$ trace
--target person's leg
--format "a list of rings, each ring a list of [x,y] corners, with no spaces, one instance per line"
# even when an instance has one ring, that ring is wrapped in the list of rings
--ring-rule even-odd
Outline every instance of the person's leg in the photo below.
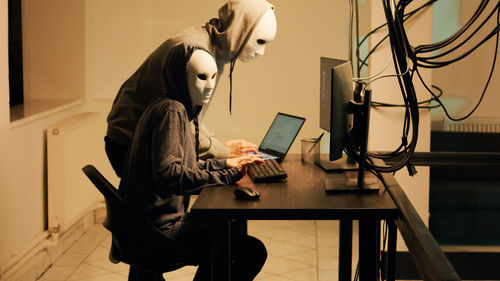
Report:
[[[258,239],[251,236],[234,234],[236,235],[231,235],[231,253],[233,262],[231,269],[231,276],[232,280],[247,281],[253,280],[261,270],[267,258],[267,251],[263,243]]]
[[[177,222],[173,228],[170,231],[166,232],[176,246],[176,253],[186,260],[190,261],[198,267],[193,281],[211,281],[211,265],[210,261],[211,253],[211,243],[210,238],[212,234],[213,226],[204,222],[192,221],[187,214],[181,221]]]
[[[128,152],[128,146],[123,145],[118,143],[110,138],[106,136],[104,139],[105,141],[105,150],[108,158],[111,164],[111,165],[118,177],[121,177],[121,173],[126,160],[126,159]]]
[[[173,230],[170,231],[169,235],[179,249],[178,253],[191,260],[195,260],[199,266],[195,276],[194,281],[206,281],[210,280],[211,237],[215,226],[204,222],[194,221],[188,218],[186,218],[176,224]],[[231,231],[231,250],[232,260],[231,275],[232,280],[245,281],[250,281],[255,278],[262,268],[267,258],[267,251],[263,243],[255,237],[249,236],[238,230],[244,230],[235,226]]]
[[[158,272],[150,271],[152,270],[145,269],[139,266],[131,265],[129,269],[129,272],[128,281],[166,281],[163,277],[162,273]]]
[[[210,265],[211,264],[201,264],[197,266],[199,267],[198,268],[193,279],[193,281],[211,281],[211,277],[210,272],[211,274]]]

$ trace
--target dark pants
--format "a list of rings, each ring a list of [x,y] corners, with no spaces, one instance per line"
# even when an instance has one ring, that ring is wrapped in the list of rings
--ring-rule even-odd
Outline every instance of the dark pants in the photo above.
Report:
[[[174,229],[167,232],[178,248],[170,254],[181,254],[184,260],[188,260],[197,261],[193,263],[199,266],[193,281],[209,281],[211,273],[210,269],[211,265],[210,261],[212,248],[211,247],[211,235],[214,235],[213,226],[208,224],[187,219],[184,219],[175,225]],[[231,254],[232,258],[231,275],[232,280],[239,281],[252,281],[260,271],[266,261],[267,253],[265,246],[261,241],[254,237],[246,235],[239,226],[231,226]],[[153,271],[136,266],[130,266],[129,276],[128,281],[163,281],[162,273]]]
[[[125,163],[127,158],[128,152],[129,147],[121,144],[117,142],[107,136],[103,139],[105,140],[105,150],[112,167],[117,175],[117,176],[121,178],[121,174]]]
[[[172,238],[186,260],[195,260],[194,264],[198,265],[198,269],[195,276],[194,281],[206,281],[210,280],[211,269],[210,271],[211,243],[210,238],[213,226],[200,222],[196,222],[189,220],[183,220],[178,223],[174,229],[175,234]],[[232,280],[243,281],[251,281],[259,273],[267,258],[267,252],[263,243],[255,237],[248,236],[246,232],[246,222],[239,222],[231,222],[231,254],[233,261],[231,269]],[[124,165],[128,156],[128,151],[129,147],[121,144],[106,136],[105,139],[105,150],[109,160],[116,174],[121,177]],[[131,265],[130,267],[128,281],[163,281],[162,272]],[[153,254],[152,259],[156,262],[161,261],[161,255],[166,253],[161,253],[158,255]]]

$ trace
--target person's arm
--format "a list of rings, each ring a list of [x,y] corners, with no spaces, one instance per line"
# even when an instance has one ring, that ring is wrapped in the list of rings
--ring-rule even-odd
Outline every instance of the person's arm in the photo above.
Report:
[[[245,173],[247,164],[256,163],[262,163],[263,161],[261,155],[246,155],[241,156],[227,159],[209,159],[205,161],[197,163],[200,169],[207,169],[212,171],[229,168],[237,167],[239,171]]]
[[[199,159],[204,160],[215,158],[220,159],[224,159],[229,157],[230,149],[218,141],[212,133],[210,133],[204,124],[200,122],[199,127],[199,139],[200,143],[198,151]],[[194,125],[191,124],[193,131],[194,133]]]
[[[226,161],[226,159],[205,159],[207,160],[199,161],[198,163],[198,167],[201,169],[206,169],[212,171],[223,169],[227,168]]]
[[[225,142],[223,145],[229,148],[229,157],[227,158],[232,158],[240,156],[249,154],[250,153],[257,154],[258,150],[256,145],[245,140],[232,140]]]
[[[237,167],[227,168],[215,170],[202,169],[197,165],[190,167],[183,165],[183,158],[194,156],[194,152],[185,147],[186,144],[193,147],[186,138],[192,138],[191,130],[186,125],[187,117],[176,111],[167,111],[160,122],[153,128],[152,151],[154,151],[153,160],[153,170],[156,186],[162,189],[168,193],[179,194],[190,194],[195,192],[205,186],[210,186],[228,184],[233,183],[240,179],[243,175]]]
[[[257,153],[257,146],[254,144],[244,140],[231,140],[224,143],[223,144],[218,141],[213,134],[209,131],[205,125],[201,124],[199,126],[199,139],[200,143],[198,151],[199,158],[202,160],[212,159],[213,158],[220,159],[229,158],[233,158],[245,155],[250,152]],[[192,124],[193,136],[194,134],[194,127]]]

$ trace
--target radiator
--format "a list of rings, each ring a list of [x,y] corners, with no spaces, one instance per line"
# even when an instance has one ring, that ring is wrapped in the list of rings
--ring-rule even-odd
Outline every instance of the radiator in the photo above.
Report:
[[[446,119],[444,121],[444,130],[448,132],[460,132],[483,133],[500,133],[500,119],[494,118],[469,118],[462,121],[456,122]]]
[[[47,127],[47,190],[48,228],[50,232],[63,232],[85,214],[92,210],[102,200],[102,196],[84,175],[81,168],[88,164],[100,162],[104,154],[103,133],[100,126],[98,113],[92,112],[85,112],[77,115]]]

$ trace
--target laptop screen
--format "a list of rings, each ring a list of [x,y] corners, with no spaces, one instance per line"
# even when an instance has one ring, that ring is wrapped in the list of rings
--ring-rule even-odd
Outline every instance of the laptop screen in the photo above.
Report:
[[[301,128],[305,120],[304,118],[290,115],[282,113],[278,113],[272,123],[269,129],[263,139],[259,147],[259,150],[268,151],[274,151],[280,154],[286,154],[291,146],[294,140]]]

